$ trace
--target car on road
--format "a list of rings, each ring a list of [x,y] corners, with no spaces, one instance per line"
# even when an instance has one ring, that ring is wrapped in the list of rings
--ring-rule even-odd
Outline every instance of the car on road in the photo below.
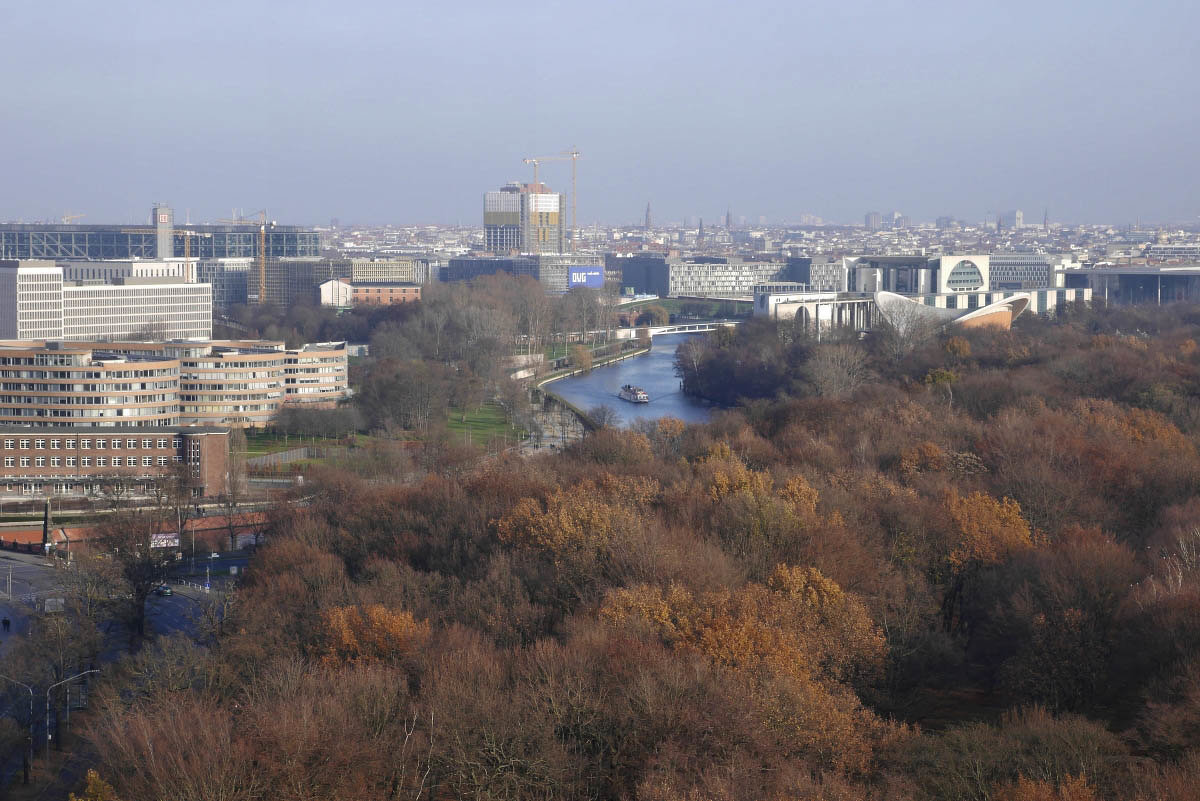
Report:
[[[170,586],[163,584],[155,588],[154,593],[159,596],[173,596],[173,590]]]

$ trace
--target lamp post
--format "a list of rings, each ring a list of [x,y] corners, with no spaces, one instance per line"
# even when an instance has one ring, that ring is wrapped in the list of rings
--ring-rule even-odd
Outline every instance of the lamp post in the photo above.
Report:
[[[21,686],[29,692],[30,696],[29,731],[27,739],[27,748],[23,760],[23,784],[28,785],[30,782],[30,774],[33,755],[33,723],[34,719],[33,714],[34,692],[32,687],[21,682],[6,676],[0,675],[0,678]]]
[[[51,736],[50,727],[50,702],[53,688],[92,673],[99,673],[99,669],[89,669],[50,685],[47,689],[46,694],[46,752],[47,760],[49,756]]]

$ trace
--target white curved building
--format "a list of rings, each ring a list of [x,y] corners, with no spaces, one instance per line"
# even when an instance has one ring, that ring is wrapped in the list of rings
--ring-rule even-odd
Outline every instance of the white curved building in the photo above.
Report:
[[[1029,308],[1031,297],[1025,293],[1016,293],[1004,298],[973,309],[941,308],[925,304],[920,300],[890,292],[877,292],[874,296],[877,313],[886,320],[902,334],[915,326],[934,324],[939,326],[950,325],[966,327],[992,327],[1008,329],[1014,320]]]

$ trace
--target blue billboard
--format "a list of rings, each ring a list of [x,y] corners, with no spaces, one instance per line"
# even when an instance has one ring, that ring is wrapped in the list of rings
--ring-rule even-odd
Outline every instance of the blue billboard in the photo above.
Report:
[[[569,266],[568,271],[568,288],[583,287],[597,289],[602,289],[604,285],[604,268],[600,266]]]

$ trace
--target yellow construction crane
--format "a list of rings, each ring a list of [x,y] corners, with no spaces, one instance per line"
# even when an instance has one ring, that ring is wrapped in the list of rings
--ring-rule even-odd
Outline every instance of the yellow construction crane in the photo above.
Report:
[[[195,281],[191,269],[191,261],[190,242],[193,237],[201,237],[210,238],[213,234],[206,232],[198,232],[187,229],[173,229],[172,234],[182,236],[184,240],[184,280],[190,283]],[[156,229],[148,227],[143,228],[130,228],[120,229],[122,233],[153,234]],[[160,258],[167,258],[167,255],[160,255]]]
[[[70,224],[74,220],[82,218],[86,216],[86,214],[72,214],[68,212],[68,213],[61,218],[62,224]]]
[[[560,161],[570,161],[572,169],[571,182],[571,251],[575,252],[578,235],[577,224],[577,160],[583,155],[574,147],[569,150],[564,151],[557,155],[542,157],[532,157],[523,159],[524,164],[533,164],[533,182],[535,186],[539,183],[538,172],[539,165],[543,162]]]
[[[191,264],[190,242],[193,237],[204,237],[211,238],[211,233],[205,232],[198,232],[186,229],[174,229],[173,233],[182,236],[184,240],[184,251],[185,271],[184,278],[185,282],[192,283],[196,282],[196,276],[192,273]]]
[[[257,220],[234,214],[236,219],[223,219],[215,221],[221,224],[244,225],[252,225],[257,224],[259,228],[259,253],[258,257],[259,277],[259,288],[258,301],[259,305],[264,305],[266,290],[266,252],[267,248],[266,235],[268,225],[274,227],[274,222],[268,223],[266,210],[262,209],[252,213],[257,216]]]

